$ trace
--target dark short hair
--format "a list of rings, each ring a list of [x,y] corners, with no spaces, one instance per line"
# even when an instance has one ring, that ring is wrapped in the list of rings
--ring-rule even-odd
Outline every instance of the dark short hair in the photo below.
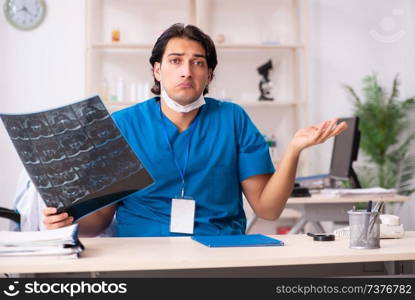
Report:
[[[201,44],[204,49],[206,53],[206,57],[208,68],[212,70],[212,78],[213,76],[213,72],[217,64],[217,58],[216,49],[214,43],[211,38],[197,27],[193,25],[185,25],[181,23],[176,23],[171,26],[161,34],[161,35],[157,40],[152,50],[152,54],[149,60],[153,70],[155,62],[161,63],[165,50],[166,46],[170,39],[177,37],[186,38],[197,42]],[[153,73],[154,80],[154,84],[150,91],[159,96],[161,91],[160,86],[160,82],[155,78]],[[208,91],[208,86],[206,86],[203,92],[204,96]]]

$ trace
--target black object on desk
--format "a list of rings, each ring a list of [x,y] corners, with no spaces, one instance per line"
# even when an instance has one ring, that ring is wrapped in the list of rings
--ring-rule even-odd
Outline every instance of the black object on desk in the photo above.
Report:
[[[293,190],[290,196],[291,197],[311,197],[311,195],[308,188],[304,187],[301,187],[300,184],[296,183],[295,184]]]
[[[316,241],[334,241],[335,239],[335,235],[333,234],[319,234],[307,233],[307,235],[313,237],[313,240]]]

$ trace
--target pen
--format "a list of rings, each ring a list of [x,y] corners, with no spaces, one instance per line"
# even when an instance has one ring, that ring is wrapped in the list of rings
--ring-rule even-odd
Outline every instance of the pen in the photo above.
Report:
[[[367,212],[371,212],[372,210],[372,200],[370,200],[367,205],[367,209],[366,210]]]
[[[361,236],[361,239],[364,239],[366,242],[367,243],[369,231],[368,232],[368,228],[370,221],[371,217],[372,219],[372,214],[371,214],[364,219],[364,225]],[[366,212],[371,212],[372,210],[372,200],[370,200],[367,205]]]
[[[370,220],[369,224],[368,233],[370,233],[372,231],[373,227],[377,220],[380,216],[380,214],[384,204],[384,202],[378,202],[375,207],[374,210],[375,214],[376,213],[374,217]]]

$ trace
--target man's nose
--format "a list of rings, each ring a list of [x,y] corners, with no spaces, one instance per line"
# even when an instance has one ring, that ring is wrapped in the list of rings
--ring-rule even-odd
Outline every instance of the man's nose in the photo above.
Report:
[[[191,78],[192,76],[191,64],[188,60],[187,62],[184,62],[181,67],[181,77],[184,78]]]

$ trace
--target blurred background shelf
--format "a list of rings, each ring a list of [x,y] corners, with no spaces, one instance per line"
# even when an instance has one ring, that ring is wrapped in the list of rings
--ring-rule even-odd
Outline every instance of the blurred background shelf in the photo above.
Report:
[[[234,50],[267,50],[290,49],[294,50],[299,49],[303,49],[306,45],[299,44],[275,45],[253,44],[219,44],[215,47],[220,50],[227,50],[225,49]],[[152,49],[153,45],[151,44],[127,43],[113,42],[108,43],[99,43],[91,45],[91,49]]]
[[[308,0],[258,0],[254,2],[247,0],[176,0],[174,7],[168,0],[87,0],[86,5],[87,18],[86,34],[87,38],[86,53],[86,90],[88,94],[99,94],[110,111],[115,111],[142,101],[154,96],[150,91],[153,81],[151,66],[148,60],[157,37],[166,29],[174,23],[195,24],[212,38],[217,48],[218,62],[214,78],[209,87],[209,92],[206,96],[236,103],[243,106],[264,137],[276,139],[277,151],[272,151],[280,154],[298,129],[308,125]],[[272,69],[269,74],[274,101],[259,101],[259,83],[262,77],[256,69],[270,60],[272,61]],[[298,175],[307,174],[308,162],[306,152],[299,167]],[[123,91],[121,101],[111,101],[120,85]],[[119,35],[119,41],[113,41],[111,33],[115,30]],[[163,8],[167,6],[172,7],[168,11]]]

